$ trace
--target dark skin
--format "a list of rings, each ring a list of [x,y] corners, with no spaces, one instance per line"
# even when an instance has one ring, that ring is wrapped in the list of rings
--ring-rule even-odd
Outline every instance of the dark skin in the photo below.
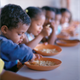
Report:
[[[52,28],[52,32],[48,38],[49,39],[44,38],[43,41],[44,42],[48,42],[50,44],[54,44],[56,37],[55,33],[56,29],[55,20],[55,13],[52,11],[45,11],[46,20],[45,21],[44,26],[47,26],[49,23],[51,28]]]
[[[21,76],[17,74],[10,71],[5,71],[4,69],[1,75],[0,73],[1,78],[0,79],[3,80],[47,80],[45,79],[33,79],[26,77]]]

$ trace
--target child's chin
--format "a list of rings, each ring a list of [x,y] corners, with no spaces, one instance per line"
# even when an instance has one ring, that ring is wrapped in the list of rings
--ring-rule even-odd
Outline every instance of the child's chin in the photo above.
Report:
[[[33,34],[36,36],[39,34],[37,33],[38,34]]]
[[[35,36],[39,35],[40,34],[36,34]]]

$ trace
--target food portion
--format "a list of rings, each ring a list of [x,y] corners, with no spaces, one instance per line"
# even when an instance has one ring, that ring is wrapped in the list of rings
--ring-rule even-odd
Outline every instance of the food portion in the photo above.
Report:
[[[33,61],[35,62],[30,62],[27,64],[33,65],[46,66],[51,66],[55,65],[55,63],[51,61],[47,61],[39,60],[41,61],[37,60]]]
[[[55,49],[43,49],[39,51],[42,51],[40,52],[50,53],[54,53],[59,52]]]
[[[49,28],[50,26],[50,24],[48,24],[46,28]]]

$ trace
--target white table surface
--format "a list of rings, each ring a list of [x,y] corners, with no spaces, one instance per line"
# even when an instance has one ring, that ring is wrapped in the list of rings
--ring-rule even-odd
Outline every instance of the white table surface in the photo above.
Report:
[[[57,68],[53,70],[47,71],[38,71],[32,70],[28,68],[26,68],[28,67],[24,65],[17,73],[18,74],[23,76],[28,77],[35,79],[39,79],[44,78],[48,80],[80,80],[80,44],[76,45],[78,46],[70,47],[60,47],[62,48],[62,52],[54,56],[46,56],[50,58],[55,58],[61,60],[62,62],[62,64]],[[79,36],[78,38],[80,38]]]

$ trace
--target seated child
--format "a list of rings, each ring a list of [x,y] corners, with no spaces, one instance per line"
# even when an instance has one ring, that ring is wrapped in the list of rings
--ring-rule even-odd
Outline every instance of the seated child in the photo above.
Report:
[[[56,30],[55,17],[55,9],[51,7],[45,6],[43,6],[42,9],[45,15],[46,19],[44,25],[45,26],[50,25],[51,32],[50,36],[46,37],[41,41],[45,42],[48,42],[50,44],[54,44],[56,37]]]
[[[58,35],[61,31],[61,26],[58,25],[60,25],[61,13],[59,8],[55,8],[56,13],[55,18],[55,22],[57,27],[56,31],[56,35]]]
[[[17,69],[17,64],[19,59],[21,63],[24,64],[25,62],[31,60],[29,61],[33,61],[35,58],[39,58],[43,56],[37,54],[33,54],[32,49],[28,47],[24,44],[21,44],[21,41],[22,43],[24,37],[24,33],[28,30],[30,23],[31,22],[29,17],[23,10],[20,6],[12,4],[7,4],[9,5],[4,6],[1,11],[1,23],[0,30],[1,28],[0,43],[1,43],[0,47],[1,51],[1,58],[4,62],[5,63],[4,68],[6,70],[16,71]]]
[[[36,7],[29,7],[25,9],[25,11],[29,16],[31,19],[31,24],[27,32],[26,31],[26,36],[28,36],[24,38],[23,43],[25,43],[25,44],[33,49],[35,47],[36,47],[37,44],[41,41],[44,36],[48,36],[50,33],[50,29],[45,27],[46,28],[43,28],[44,20],[45,22],[45,17],[41,9]]]
[[[69,25],[71,21],[71,13],[68,9],[64,8],[61,8],[61,11],[60,9],[62,17],[61,18],[60,24],[62,27],[62,29],[67,29],[65,28],[69,27]]]
[[[69,27],[71,20],[71,13],[68,9],[64,8],[61,8],[60,12],[61,10],[61,18],[59,27],[61,28],[60,33],[59,35],[62,36],[60,35],[65,36],[66,36],[66,37],[71,35],[66,32],[66,31]]]

